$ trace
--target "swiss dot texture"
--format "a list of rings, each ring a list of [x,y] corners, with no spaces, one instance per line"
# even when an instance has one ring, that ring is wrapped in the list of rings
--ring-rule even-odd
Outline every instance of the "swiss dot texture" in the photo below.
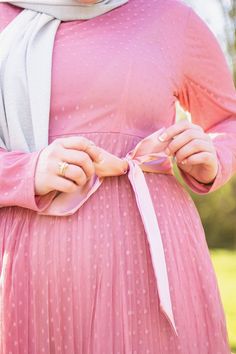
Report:
[[[35,198],[33,188],[37,153],[30,155],[12,152],[10,156],[0,151],[1,178],[4,186],[0,198],[0,204],[6,208],[0,208],[0,269],[1,273],[0,304],[0,354],[229,354],[224,314],[201,223],[193,202],[173,176],[145,174],[152,197],[162,236],[167,263],[173,309],[178,332],[177,338],[160,310],[158,294],[146,236],[127,175],[106,179],[99,189],[78,212],[69,217],[47,217],[38,215],[39,206],[46,203],[45,199]],[[57,31],[53,55],[51,108],[50,113],[50,142],[59,137],[81,135],[118,156],[124,156],[144,137],[158,129],[174,123],[176,98],[191,111],[194,123],[201,125],[206,131],[225,133],[215,140],[221,168],[211,191],[216,189],[228,179],[232,170],[233,153],[236,130],[235,121],[229,118],[236,114],[236,99],[229,71],[214,38],[205,25],[189,8],[174,0],[129,0],[128,4],[93,20],[62,23]],[[0,3],[0,31],[21,11],[13,6]],[[182,175],[195,192],[206,193],[211,189],[197,183],[187,175]]]

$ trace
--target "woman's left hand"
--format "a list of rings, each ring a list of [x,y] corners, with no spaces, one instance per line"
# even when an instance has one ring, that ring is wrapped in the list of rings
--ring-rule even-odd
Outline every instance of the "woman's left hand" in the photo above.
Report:
[[[166,154],[176,157],[176,162],[179,168],[193,177],[198,181],[205,184],[212,183],[217,175],[218,167],[218,163],[216,151],[212,141],[208,135],[203,130],[200,126],[193,124],[187,120],[183,120],[169,127],[163,132],[159,138],[161,142],[165,143],[169,142],[165,149]]]
[[[128,168],[128,164],[127,161],[116,156],[101,148],[94,147],[98,149],[99,149],[100,155],[99,162],[95,162],[94,164],[95,168],[95,172],[98,177],[103,177],[118,176],[123,175],[127,172]]]

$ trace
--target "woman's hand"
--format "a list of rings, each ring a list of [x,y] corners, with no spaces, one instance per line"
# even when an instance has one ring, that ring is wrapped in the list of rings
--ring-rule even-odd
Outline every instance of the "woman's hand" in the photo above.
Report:
[[[95,172],[97,176],[101,177],[118,176],[122,175],[126,173],[128,169],[128,163],[127,161],[116,156],[101,148],[100,149],[100,158],[99,162],[94,162],[95,168]]]
[[[53,142],[41,152],[38,161],[35,174],[35,191],[36,195],[44,195],[55,190],[68,193],[76,191],[77,188],[86,184],[89,179],[95,174],[100,177],[117,176],[124,174],[128,167],[127,162],[113,155],[101,148],[96,146],[89,140],[83,137],[69,137],[57,139]],[[64,176],[60,174],[60,164],[64,162],[67,164],[64,172]]]
[[[160,141],[164,143],[169,142],[165,150],[166,153],[175,157],[177,165],[182,171],[186,172],[200,182],[205,184],[212,183],[217,175],[218,167],[218,163],[216,151],[210,138],[203,130],[200,126],[193,124],[187,120],[183,120],[169,127],[163,132],[159,138]]]
[[[79,186],[83,186],[92,176],[95,172],[94,162],[99,162],[100,158],[100,149],[95,146],[92,142],[85,138],[81,137],[70,137],[66,138],[61,138],[54,141],[41,152],[38,161],[35,174],[35,191],[36,195],[44,195],[54,190],[62,192],[74,192]],[[65,170],[64,176],[61,175],[59,165],[64,162],[69,163]]]

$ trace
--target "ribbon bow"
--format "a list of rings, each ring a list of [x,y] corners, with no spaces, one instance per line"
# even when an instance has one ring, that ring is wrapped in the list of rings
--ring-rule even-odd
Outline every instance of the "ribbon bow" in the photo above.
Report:
[[[169,174],[173,174],[172,166],[170,158],[163,152],[163,145],[158,138],[164,129],[161,129],[150,135],[139,142],[134,149],[127,154],[124,158],[128,163],[129,167],[128,171],[128,177],[134,192],[137,204],[147,237],[149,244],[151,256],[160,302],[160,306],[162,311],[177,335],[171,300],[168,277],[164,250],[161,236],[155,211],[150,193],[143,172]],[[75,193],[59,193],[53,200],[47,209],[40,214],[62,216],[74,214],[101,185],[104,179],[94,176],[85,186],[80,188]]]

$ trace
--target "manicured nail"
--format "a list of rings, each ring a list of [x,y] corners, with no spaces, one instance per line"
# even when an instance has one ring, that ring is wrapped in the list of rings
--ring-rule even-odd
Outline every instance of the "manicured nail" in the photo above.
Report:
[[[129,166],[126,160],[124,158],[124,163],[123,174],[126,174],[128,172],[129,168]]]
[[[164,142],[167,138],[167,134],[166,133],[162,133],[162,134],[158,136],[158,139],[162,142]]]

